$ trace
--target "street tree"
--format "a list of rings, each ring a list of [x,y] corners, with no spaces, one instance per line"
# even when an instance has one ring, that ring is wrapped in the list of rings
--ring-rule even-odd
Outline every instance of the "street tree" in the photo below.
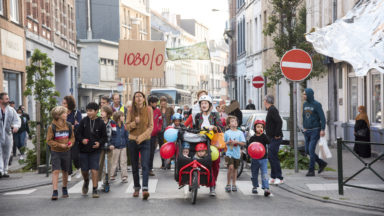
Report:
[[[59,92],[55,90],[55,84],[51,81],[54,75],[51,71],[53,64],[50,58],[44,53],[37,49],[35,49],[30,61],[30,65],[26,67],[27,76],[26,85],[25,96],[32,96],[36,102],[36,121],[31,121],[31,126],[32,130],[36,135],[32,142],[35,146],[35,149],[28,152],[26,169],[34,168],[33,169],[46,162],[46,151],[47,153],[46,136],[47,128],[51,120],[50,112],[57,104],[57,97],[59,96]]]
[[[306,18],[307,12],[303,0],[271,0],[269,1],[273,8],[273,12],[268,18],[267,24],[263,31],[265,36],[271,36],[274,43],[274,50],[278,60],[269,68],[263,73],[267,80],[267,86],[271,87],[282,82],[280,81],[285,78],[280,69],[280,61],[283,55],[288,51],[294,48],[296,48],[304,50],[310,54],[312,58],[313,64],[312,73],[300,84],[303,89],[306,85],[306,81],[315,78],[320,78],[324,76],[326,71],[326,68],[323,63],[325,57],[315,51],[311,43],[307,42],[305,38],[306,28]],[[290,92],[290,120],[288,124],[293,128],[293,83],[287,80],[289,82]],[[294,138],[293,129],[290,132],[290,144],[293,145],[293,136]]]

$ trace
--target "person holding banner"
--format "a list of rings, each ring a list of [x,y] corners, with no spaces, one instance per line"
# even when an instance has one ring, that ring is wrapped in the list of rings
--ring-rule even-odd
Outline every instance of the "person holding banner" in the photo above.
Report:
[[[129,143],[128,145],[130,152],[132,167],[132,171],[134,183],[134,190],[133,197],[138,197],[140,189],[141,189],[139,173],[139,152],[141,155],[141,163],[143,179],[142,182],[142,196],[143,200],[147,200],[149,196],[148,187],[149,170],[150,160],[150,154],[151,146],[150,141],[151,135],[153,128],[153,108],[147,105],[144,93],[138,91],[134,93],[132,102],[132,106],[128,109],[126,125],[129,132]]]

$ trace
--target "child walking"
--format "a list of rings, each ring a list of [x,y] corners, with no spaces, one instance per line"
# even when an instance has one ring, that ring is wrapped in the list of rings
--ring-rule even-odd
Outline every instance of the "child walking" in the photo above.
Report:
[[[259,169],[261,170],[261,174],[262,188],[264,191],[264,196],[269,196],[270,194],[268,178],[268,174],[267,165],[268,161],[267,152],[266,150],[264,157],[260,159],[252,159],[251,164],[251,168],[252,176],[251,178],[253,186],[252,193],[257,194],[257,188],[259,187],[258,178]],[[258,142],[264,145],[265,149],[267,149],[267,144],[269,144],[269,141],[267,137],[264,133],[265,121],[263,120],[256,120],[254,126],[255,135],[251,137],[249,143],[256,142]]]
[[[72,127],[71,123],[67,122],[67,108],[60,106],[56,106],[51,112],[53,120],[47,131],[47,136],[46,140],[51,149],[52,171],[52,181],[53,189],[52,200],[58,200],[58,185],[59,175],[60,169],[62,172],[62,197],[65,198],[69,197],[67,187],[68,177],[68,173],[70,169],[71,165],[71,156],[70,149],[75,141],[75,136]]]
[[[97,190],[98,182],[99,159],[100,155],[100,147],[104,145],[107,141],[106,125],[101,118],[97,117],[97,113],[99,109],[98,104],[94,102],[90,102],[86,107],[87,113],[87,117],[83,118],[80,122],[77,132],[76,137],[81,143],[79,144],[80,156],[80,160],[81,170],[84,181],[82,189],[82,195],[88,195],[89,179],[89,169],[92,173],[92,181],[93,185],[92,198],[100,198]]]
[[[107,137],[107,141],[104,145],[100,147],[101,151],[99,161],[99,169],[98,180],[101,181],[103,180],[103,185],[104,187],[106,183],[105,180],[105,175],[106,173],[104,169],[106,154],[107,156],[107,171],[109,179],[114,173],[110,171],[112,166],[113,151],[114,147],[111,142],[112,133],[115,129],[116,131],[116,126],[115,122],[111,119],[113,113],[112,108],[108,105],[106,105],[101,107],[101,118],[105,124]]]
[[[118,111],[113,114],[114,125],[115,124],[116,124],[116,128],[112,133],[111,142],[113,147],[112,166],[111,173],[115,173],[119,160],[120,162],[122,183],[127,183],[128,181],[127,164],[127,155],[126,150],[128,143],[128,133],[126,129],[125,128],[124,123],[125,117],[123,112],[119,111]],[[111,181],[115,180],[115,176],[111,176]]]
[[[227,184],[225,188],[226,192],[231,192],[231,190],[236,193],[237,189],[236,183],[237,177],[237,170],[239,166],[240,162],[241,153],[240,146],[246,146],[246,141],[243,132],[237,129],[238,125],[237,117],[233,116],[229,116],[227,119],[227,124],[231,128],[225,132],[224,137],[228,150],[227,149],[225,160],[227,164],[228,168],[227,179]],[[232,181],[232,189],[231,186],[231,179]]]

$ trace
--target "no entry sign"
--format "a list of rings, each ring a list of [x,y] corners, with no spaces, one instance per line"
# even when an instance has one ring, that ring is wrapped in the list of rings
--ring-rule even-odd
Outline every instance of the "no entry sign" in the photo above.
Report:
[[[309,54],[303,50],[299,49],[293,49],[287,52],[286,52],[282,58],[280,63],[280,67],[282,72],[286,78],[292,81],[301,81],[305,79],[310,73],[312,69],[312,60]]]
[[[260,88],[264,86],[264,81],[263,77],[259,76],[257,76],[253,78],[252,83],[255,88]]]

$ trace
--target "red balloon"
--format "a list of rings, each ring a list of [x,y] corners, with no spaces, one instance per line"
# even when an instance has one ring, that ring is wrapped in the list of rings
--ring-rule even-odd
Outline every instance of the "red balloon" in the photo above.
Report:
[[[175,143],[171,142],[169,142],[164,144],[163,144],[160,149],[160,154],[163,159],[169,159],[173,157],[176,151],[176,148]]]
[[[266,151],[264,145],[258,142],[254,142],[250,144],[248,148],[248,153],[251,158],[256,159],[260,159],[264,157]]]

